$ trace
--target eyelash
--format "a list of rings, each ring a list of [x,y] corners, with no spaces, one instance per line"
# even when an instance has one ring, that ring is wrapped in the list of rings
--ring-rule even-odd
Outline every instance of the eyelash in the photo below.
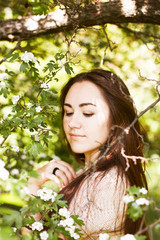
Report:
[[[90,117],[94,115],[94,113],[84,113],[82,114],[86,117]],[[73,115],[73,112],[69,112],[64,114],[67,116],[68,116],[68,117]]]

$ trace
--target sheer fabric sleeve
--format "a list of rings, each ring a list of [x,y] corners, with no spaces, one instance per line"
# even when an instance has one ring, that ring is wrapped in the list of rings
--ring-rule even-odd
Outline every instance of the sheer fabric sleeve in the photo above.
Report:
[[[70,211],[74,214],[78,214],[80,218],[84,221],[85,225],[82,229],[85,234],[95,236],[100,233],[106,230],[113,235],[117,235],[123,231],[123,227],[125,216],[125,206],[122,198],[125,194],[125,192],[127,185],[126,180],[119,176],[116,168],[112,168],[109,172],[102,177],[102,173],[97,172],[86,178],[82,185],[80,189],[75,196],[70,205]]]

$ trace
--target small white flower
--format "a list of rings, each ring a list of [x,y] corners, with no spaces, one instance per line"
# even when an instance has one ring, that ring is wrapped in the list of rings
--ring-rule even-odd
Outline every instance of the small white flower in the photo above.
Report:
[[[99,240],[108,240],[110,236],[106,233],[100,233],[99,236]]]
[[[32,105],[32,102],[31,104],[30,102],[26,104],[29,109]]]
[[[18,95],[14,95],[12,99],[12,103],[14,104],[18,104],[16,103],[18,102],[20,97]]]
[[[127,234],[125,235],[121,237],[120,236],[120,240],[136,240],[136,237],[135,239],[134,235],[131,234]]]
[[[70,218],[66,218],[67,226],[72,227],[74,223],[74,222],[73,218],[69,217]]]
[[[6,84],[4,81],[1,81],[0,84],[0,88],[5,88]]]
[[[146,195],[148,191],[147,191],[144,187],[140,189],[139,192],[145,195],[145,193]]]
[[[19,152],[19,147],[17,146],[12,146],[12,151]]]
[[[7,68],[3,65],[0,65],[0,71],[4,72],[6,69]]]
[[[36,230],[41,231],[43,228],[43,224],[40,222],[34,222],[31,226],[31,227],[33,231]]]
[[[73,233],[72,235],[71,233],[71,237],[73,237],[75,239],[79,239],[80,237],[77,233]]]
[[[68,218],[70,217],[70,212],[68,211],[66,207],[61,208],[59,209],[59,213],[60,215],[65,217]]]
[[[40,112],[42,110],[41,106],[37,106],[39,107],[36,107],[36,112]]]
[[[21,60],[27,63],[30,61],[31,62],[35,63],[37,59],[38,58],[34,57],[33,53],[25,51],[25,52],[23,55],[22,53]]]
[[[0,169],[4,168],[5,164],[5,163],[1,158],[0,160]]]
[[[149,205],[149,200],[148,200],[144,198],[140,198],[135,201],[137,205]]]
[[[30,191],[28,187],[24,186],[20,191],[21,195],[23,196],[30,195]]]
[[[50,235],[46,232],[48,231],[44,231],[40,233],[40,236],[41,240],[47,240],[49,236]]]
[[[6,180],[8,179],[9,175],[9,171],[4,168],[1,168],[0,171],[0,178],[5,181]]]
[[[19,170],[15,168],[11,170],[11,175],[18,175],[19,174]]]
[[[10,76],[6,73],[0,73],[0,80],[2,81],[3,80],[7,80],[9,77]]]
[[[17,228],[15,227],[13,227],[13,231],[16,232],[17,230]]]
[[[49,83],[43,83],[39,86],[45,90],[45,91],[49,89],[50,87]]]
[[[60,220],[60,221],[58,225],[59,226],[67,227],[65,226],[67,226],[66,219],[64,220]]]
[[[123,197],[123,201],[127,204],[134,201],[134,197],[132,196],[127,195]]]
[[[42,200],[47,201],[48,201],[53,198],[52,197],[53,191],[51,189],[47,189],[46,187],[43,188],[38,190],[37,192],[37,196],[39,196]]]

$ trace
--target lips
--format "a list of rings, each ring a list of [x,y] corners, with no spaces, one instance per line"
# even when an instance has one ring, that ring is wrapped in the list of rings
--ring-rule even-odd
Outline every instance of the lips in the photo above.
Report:
[[[77,134],[69,133],[69,134],[72,140],[73,139],[80,139],[85,137],[85,135]]]

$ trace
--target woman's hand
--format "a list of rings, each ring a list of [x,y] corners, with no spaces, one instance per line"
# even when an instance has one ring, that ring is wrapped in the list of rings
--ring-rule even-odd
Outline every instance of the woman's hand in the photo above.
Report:
[[[39,177],[37,178],[30,178],[28,182],[28,187],[31,193],[32,194],[36,195],[37,191],[40,187],[43,184],[47,181],[51,180],[53,181],[61,188],[67,185],[77,176],[76,173],[72,167],[67,163],[61,160],[56,160],[54,159],[39,169],[38,170]],[[55,172],[54,174],[52,173]],[[54,171],[55,170],[57,171]]]

